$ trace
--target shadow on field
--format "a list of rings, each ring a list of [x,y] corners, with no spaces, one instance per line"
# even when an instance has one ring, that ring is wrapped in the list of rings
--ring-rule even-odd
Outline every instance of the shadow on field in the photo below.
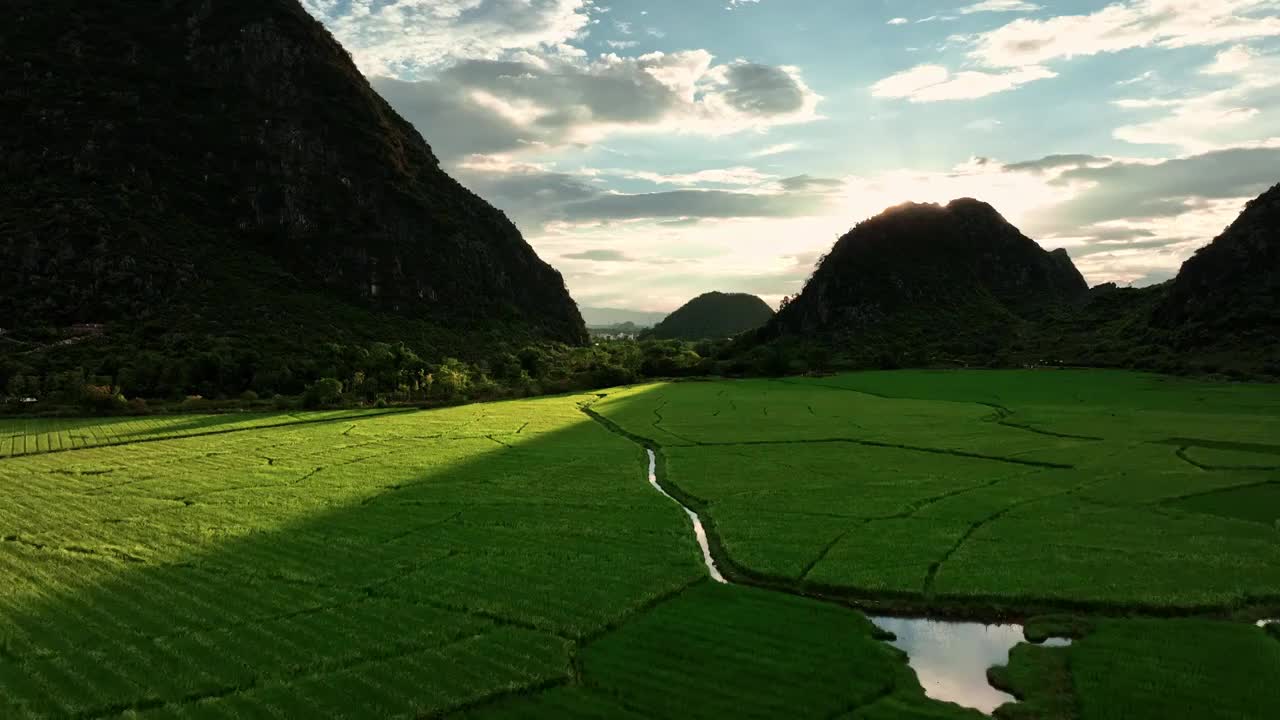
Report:
[[[462,710],[537,712],[540,702],[554,702],[559,716],[624,716],[629,708],[647,716],[712,717],[743,702],[738,693],[793,686],[806,694],[791,716],[821,715],[878,702],[927,703],[899,655],[877,641],[866,618],[844,610],[841,629],[818,621],[798,643],[789,635],[799,622],[757,631],[770,603],[797,617],[819,617],[811,601],[736,588],[710,589],[684,512],[648,487],[643,449],[588,418],[578,407],[590,397],[567,397],[263,429],[6,460],[0,475],[1,517],[0,570],[0,717],[328,717],[434,717]],[[658,673],[674,637],[718,671],[707,677],[681,677],[683,703],[674,703]],[[866,670],[859,683],[817,682],[812,658],[842,659],[848,671]],[[72,476],[56,472],[61,464],[91,461],[118,466],[109,476]],[[624,622],[661,606],[664,613],[617,640]],[[612,642],[588,657],[580,652],[607,638]],[[719,610],[736,599],[739,614]],[[738,639],[721,649],[725,632]]]
[[[216,717],[267,707],[292,717],[323,717],[337,707],[356,717],[435,714],[496,694],[569,682],[575,646],[702,579],[702,570],[682,513],[646,486],[642,451],[580,414],[573,398],[353,420],[348,424],[274,428],[5,461],[7,475],[29,473],[30,483],[5,483],[0,504],[34,511],[6,518],[0,530],[0,716],[99,718],[132,711],[167,716],[198,708]],[[54,474],[58,464],[88,460],[120,464],[108,481]],[[222,418],[194,420],[189,429],[214,427]],[[113,553],[123,547],[135,561],[125,564]]]

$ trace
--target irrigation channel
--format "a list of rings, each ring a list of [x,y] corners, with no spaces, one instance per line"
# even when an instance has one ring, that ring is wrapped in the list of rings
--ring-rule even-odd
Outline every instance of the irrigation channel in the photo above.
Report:
[[[989,624],[945,621],[924,618],[870,617],[877,627],[894,635],[893,645],[908,655],[909,663],[929,697],[971,708],[990,715],[998,706],[1017,701],[1013,696],[991,686],[987,678],[989,667],[1008,664],[1010,649],[1026,640],[1023,626],[1015,624]],[[718,583],[730,584],[719,569],[711,552],[705,528],[699,515],[681,502],[664,488],[658,478],[655,450],[646,447],[648,462],[648,481],[656,490],[681,507],[692,521],[695,535],[711,578]],[[1071,640],[1051,638],[1043,644],[1050,646],[1068,646]]]

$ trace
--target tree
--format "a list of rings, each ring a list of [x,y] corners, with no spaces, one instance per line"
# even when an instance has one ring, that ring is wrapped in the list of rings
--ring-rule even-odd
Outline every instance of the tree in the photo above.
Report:
[[[304,406],[314,408],[336,404],[342,399],[343,387],[341,382],[333,378],[322,378],[307,388],[303,398]]]

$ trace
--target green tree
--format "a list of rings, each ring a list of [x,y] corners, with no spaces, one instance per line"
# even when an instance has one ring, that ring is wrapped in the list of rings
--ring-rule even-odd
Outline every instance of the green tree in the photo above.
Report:
[[[303,397],[304,406],[311,408],[317,408],[336,404],[342,400],[343,387],[341,382],[333,378],[323,378],[308,387]]]

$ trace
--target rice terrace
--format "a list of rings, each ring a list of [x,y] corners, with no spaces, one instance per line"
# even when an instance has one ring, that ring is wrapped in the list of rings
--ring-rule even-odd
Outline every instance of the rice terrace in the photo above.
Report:
[[[1124,371],[898,371],[768,380],[674,382],[437,410],[89,420],[4,420],[0,426],[0,716],[7,718],[506,717],[696,718],[731,717],[894,718],[1170,718],[1268,718],[1280,715],[1280,637],[1262,621],[1280,614],[1280,386],[1204,382]],[[992,657],[987,646],[994,634],[1011,638]],[[706,563],[693,522],[706,529]]]

